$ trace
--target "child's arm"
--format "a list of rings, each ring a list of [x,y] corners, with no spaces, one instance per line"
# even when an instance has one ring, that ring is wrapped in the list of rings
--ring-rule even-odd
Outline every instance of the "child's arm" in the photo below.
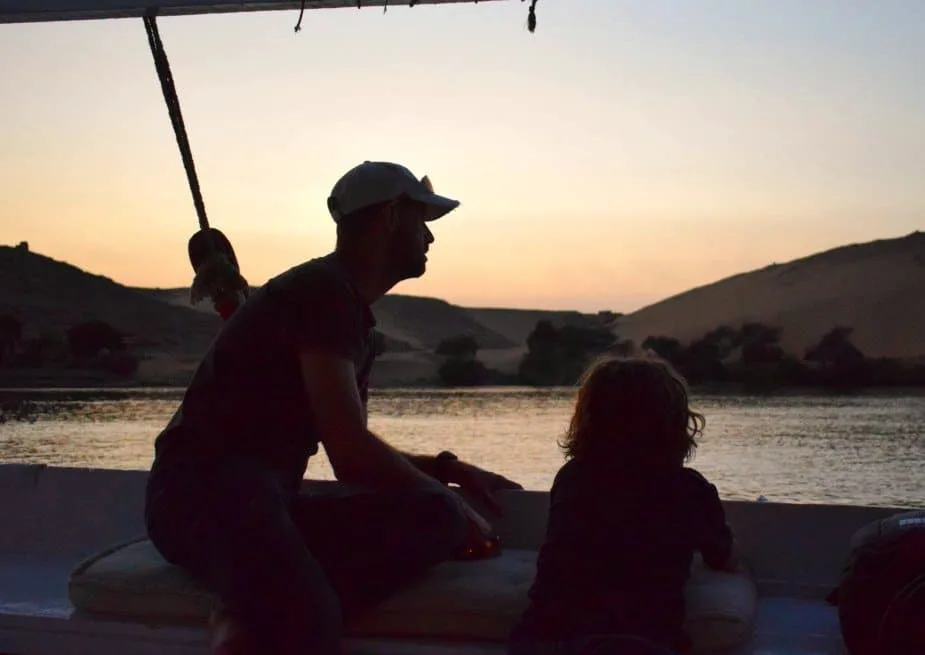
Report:
[[[569,462],[558,471],[551,486],[549,498],[550,502],[547,519],[546,536],[547,541],[553,539],[560,533],[566,531],[570,528],[568,524],[571,519],[575,481],[574,463]]]
[[[736,554],[734,534],[726,521],[725,513],[715,486],[708,483],[705,496],[705,505],[702,516],[704,521],[700,548],[705,565],[714,570],[736,571],[740,570],[740,562]]]

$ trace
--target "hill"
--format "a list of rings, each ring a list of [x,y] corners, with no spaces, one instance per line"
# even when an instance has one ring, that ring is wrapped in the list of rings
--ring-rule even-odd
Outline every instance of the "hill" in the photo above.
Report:
[[[671,297],[622,317],[615,328],[619,335],[640,343],[650,336],[669,336],[686,343],[723,324],[735,328],[746,322],[754,321],[782,328],[781,345],[786,351],[800,356],[834,326],[852,327],[851,340],[867,357],[917,358],[925,355],[925,233],[915,232],[904,237],[843,246],[792,261],[733,276]]]
[[[720,326],[737,327],[748,321],[782,328],[781,347],[798,357],[836,325],[853,328],[851,340],[868,357],[925,358],[925,234],[917,232],[907,236],[842,247],[723,279],[669,298],[617,319],[616,334],[641,344],[648,336],[669,336],[687,343]],[[184,384],[222,324],[207,302],[191,308],[187,289],[146,289],[125,287],[112,280],[22,248],[0,247],[0,314],[13,314],[24,326],[24,338],[62,332],[76,323],[99,318],[131,337],[142,359],[135,382],[146,384]],[[558,326],[599,320],[601,316],[576,312],[493,308],[466,308],[434,298],[389,294],[372,307],[388,349],[375,366],[375,385],[434,384],[441,359],[432,352],[442,340],[463,335],[473,336],[480,345],[479,358],[490,367],[509,373],[515,371],[526,349],[526,338],[541,319]]]
[[[129,336],[148,352],[167,351],[181,355],[202,353],[213,338],[221,322],[218,317],[186,308],[166,304],[148,294],[124,286],[106,277],[88,273],[72,265],[20,248],[0,246],[0,314],[13,314],[23,325],[24,337],[63,331],[77,323],[96,319],[104,321]]]
[[[388,351],[434,350],[441,340],[462,335],[474,336],[482,349],[490,351],[506,351],[523,348],[529,334],[540,320],[547,320],[557,325],[587,322],[594,315],[573,311],[530,310],[495,308],[468,308],[452,304],[441,299],[399,294],[388,294],[375,303],[372,308],[377,321],[377,329],[385,335]],[[155,289],[137,288],[136,291],[174,305],[189,307],[189,291],[183,288]],[[211,314],[213,310],[205,301],[193,309]]]
[[[184,384],[222,324],[207,301],[191,307],[188,288],[128,288],[106,277],[88,273],[72,265],[20,248],[0,246],[0,315],[11,314],[23,324],[23,339],[48,334],[62,335],[70,327],[83,321],[102,320],[131,338],[141,359],[136,381],[143,384]],[[580,321],[586,315],[575,312],[549,312],[540,310],[468,309],[434,298],[390,294],[374,304],[373,310],[387,350],[377,363],[375,381],[379,385],[432,384],[442,359],[432,353],[441,340],[463,335],[474,336],[482,349],[480,356],[487,365],[513,373],[522,355],[527,334],[543,318],[558,324],[564,321]],[[47,376],[29,374],[28,379],[45,380]],[[4,376],[8,378],[13,374],[6,369]]]

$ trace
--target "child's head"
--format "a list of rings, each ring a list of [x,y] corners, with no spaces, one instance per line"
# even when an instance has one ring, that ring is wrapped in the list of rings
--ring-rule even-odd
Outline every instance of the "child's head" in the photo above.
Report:
[[[583,375],[575,409],[566,437],[560,445],[568,458],[601,460],[606,465],[620,463],[642,468],[680,467],[691,457],[697,445],[694,437],[702,432],[705,420],[702,415],[689,409],[688,386],[683,377],[666,362],[653,356],[606,357],[593,364]]]

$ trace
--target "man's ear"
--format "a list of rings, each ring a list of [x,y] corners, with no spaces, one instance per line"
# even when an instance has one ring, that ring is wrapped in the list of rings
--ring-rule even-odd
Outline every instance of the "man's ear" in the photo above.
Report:
[[[382,210],[382,219],[388,233],[394,233],[399,228],[400,214],[396,203],[388,203]]]

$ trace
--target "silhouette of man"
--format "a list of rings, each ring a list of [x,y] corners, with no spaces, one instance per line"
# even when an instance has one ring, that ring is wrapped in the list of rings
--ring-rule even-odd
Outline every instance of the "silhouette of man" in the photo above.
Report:
[[[337,227],[336,251],[286,270],[255,292],[229,319],[200,364],[175,415],[156,440],[146,499],[146,525],[150,539],[166,560],[187,570],[220,598],[224,607],[212,641],[216,651],[325,655],[339,653],[344,618],[386,598],[433,565],[479,547],[494,536],[488,522],[445,485],[452,482],[496,508],[492,495],[498,489],[522,488],[510,480],[461,461],[447,450],[434,457],[401,453],[367,429],[367,397],[373,356],[373,303],[400,281],[423,275],[433,236],[427,224],[458,207],[458,202],[434,193],[427,177],[419,180],[406,168],[391,162],[365,162],[346,173],[334,186],[327,205]],[[337,478],[352,488],[337,493],[299,492],[303,474],[322,443]]]

